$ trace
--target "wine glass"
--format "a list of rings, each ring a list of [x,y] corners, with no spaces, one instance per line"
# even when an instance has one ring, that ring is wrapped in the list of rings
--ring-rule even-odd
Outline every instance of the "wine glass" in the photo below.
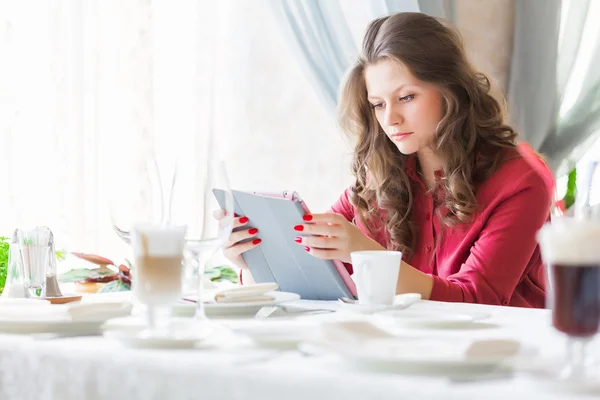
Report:
[[[210,156],[206,160],[189,157],[183,157],[177,160],[175,171],[175,177],[169,198],[170,210],[166,212],[171,216],[171,224],[187,224],[186,247],[187,256],[185,262],[187,266],[191,265],[197,272],[197,304],[195,316],[197,320],[206,320],[203,294],[204,282],[204,271],[206,263],[227,242],[233,226],[233,195],[230,188],[225,163],[219,159]],[[225,215],[218,221],[213,214],[223,209]]]
[[[131,232],[135,224],[142,223],[164,223],[164,206],[163,191],[157,161],[153,156],[139,161],[134,161],[122,168],[115,169],[111,175],[109,209],[111,224],[115,232],[126,244],[131,245]]]
[[[600,325],[600,251],[597,246],[600,241],[600,219],[597,212],[599,206],[594,206],[591,201],[593,179],[598,163],[588,163],[577,169],[580,174],[574,208],[574,216],[555,216],[551,223],[547,224],[541,229],[538,237],[543,259],[548,266],[549,296],[553,327],[567,336],[566,362],[559,374],[559,379],[567,382],[584,383],[588,381],[588,361],[587,345],[599,331]]]

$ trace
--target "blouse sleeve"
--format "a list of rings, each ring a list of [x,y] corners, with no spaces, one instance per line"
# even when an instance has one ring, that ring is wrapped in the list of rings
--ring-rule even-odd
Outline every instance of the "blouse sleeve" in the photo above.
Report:
[[[350,191],[353,190],[349,186],[340,197],[337,202],[333,205],[329,211],[330,212],[339,214],[345,217],[348,221],[352,222],[354,220],[355,210],[349,200]],[[352,264],[343,262],[343,263],[349,274],[353,274]]]
[[[349,200],[350,191],[352,190],[350,186],[343,193],[335,204],[331,208],[329,211],[330,212],[339,214],[343,216],[349,221],[353,221],[355,214],[355,210]]]
[[[551,200],[551,195],[542,179],[533,172],[521,177],[514,189],[498,201],[485,222],[479,238],[473,245],[469,256],[458,272],[445,278],[434,276],[431,300],[507,305],[517,285],[528,272],[527,268],[530,260],[537,246],[536,236],[538,231],[548,219]]]

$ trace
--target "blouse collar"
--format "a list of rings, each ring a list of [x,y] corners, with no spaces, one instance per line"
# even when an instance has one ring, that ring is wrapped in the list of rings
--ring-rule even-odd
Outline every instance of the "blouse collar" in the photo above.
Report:
[[[417,157],[414,153],[408,156],[406,164],[407,169],[407,173],[411,179],[415,181],[420,183],[424,183],[419,174],[417,168]],[[434,174],[436,181],[440,181],[443,176],[443,169],[434,170]]]

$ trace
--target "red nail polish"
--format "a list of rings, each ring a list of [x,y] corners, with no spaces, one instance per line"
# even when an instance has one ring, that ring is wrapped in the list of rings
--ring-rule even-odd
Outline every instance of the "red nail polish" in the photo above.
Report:
[[[302,243],[302,237],[297,237],[293,240],[297,243]]]
[[[262,240],[260,239],[256,239],[252,241],[252,244],[256,245],[260,243],[261,243]]]
[[[305,251],[310,252],[310,248],[308,247],[304,247]]]
[[[294,230],[298,231],[302,231],[304,230],[304,226],[302,225],[296,225],[294,228]]]
[[[303,220],[306,221],[310,221],[314,218],[313,217],[312,215],[305,215],[304,217],[303,215]]]
[[[253,235],[257,233],[258,233],[258,229],[256,228],[253,228],[249,229],[249,234]]]
[[[243,224],[248,222],[248,218],[244,216],[245,217],[241,217],[239,221],[239,222]]]

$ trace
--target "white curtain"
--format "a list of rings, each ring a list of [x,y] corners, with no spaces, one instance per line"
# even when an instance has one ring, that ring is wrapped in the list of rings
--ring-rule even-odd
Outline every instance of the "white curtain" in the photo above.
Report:
[[[59,245],[75,250],[97,250],[110,231],[104,203],[108,188],[106,178],[116,168],[127,168],[141,159],[143,151],[131,151],[151,148],[153,129],[152,106],[152,74],[151,9],[149,1],[55,1],[40,1],[0,2],[0,48],[4,57],[0,69],[0,167],[3,173],[0,201],[0,234],[10,235],[15,228],[47,224],[54,232]]]
[[[355,60],[362,44],[362,37],[370,20],[399,11],[419,12],[418,0],[373,0],[368,2],[357,0],[336,1],[322,0],[270,0],[275,18],[279,23],[280,30],[286,42],[294,54],[297,61],[302,67],[327,111],[334,116],[336,107],[340,82],[346,70]]]
[[[187,152],[204,158],[208,151],[217,151],[226,159],[233,188],[244,190],[297,190],[314,211],[326,210],[351,181],[349,166],[350,151],[336,127],[334,119],[323,108],[280,35],[267,1],[201,0],[26,0],[0,3],[0,50],[4,58],[0,66],[0,208],[0,235],[9,236],[16,227],[47,224],[54,232],[59,245],[73,251],[93,252],[117,259],[127,254],[127,248],[110,228],[107,200],[115,195],[115,180],[124,179],[128,171],[140,172],[148,155],[167,157]],[[216,150],[207,148],[209,133],[213,137]]]
[[[579,1],[571,1],[563,2],[563,13],[564,23],[561,27],[561,52],[559,56],[560,75],[559,83],[562,89],[561,106],[559,112],[558,126],[550,144],[561,150],[563,157],[570,156],[565,166],[572,166],[577,160],[592,158],[600,161],[600,71],[597,66],[600,61],[600,30],[596,24],[600,15],[600,3],[591,0]],[[573,29],[574,24],[578,29]],[[576,148],[573,144],[579,144]],[[570,136],[574,139],[569,141]]]

